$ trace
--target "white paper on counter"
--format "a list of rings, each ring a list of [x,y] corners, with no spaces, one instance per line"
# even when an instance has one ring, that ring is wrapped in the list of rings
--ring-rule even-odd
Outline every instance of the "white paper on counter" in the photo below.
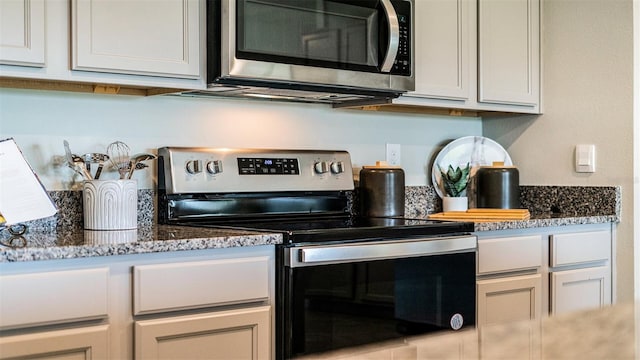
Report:
[[[39,219],[51,216],[55,214],[57,210],[51,199],[35,173],[27,162],[14,140],[11,138],[4,140],[0,140],[0,214],[4,217],[7,224],[15,224],[27,221]]]

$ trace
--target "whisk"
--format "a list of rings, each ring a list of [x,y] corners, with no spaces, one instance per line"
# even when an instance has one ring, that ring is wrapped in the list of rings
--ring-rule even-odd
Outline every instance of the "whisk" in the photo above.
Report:
[[[130,163],[130,149],[128,145],[120,141],[116,141],[108,145],[107,149],[107,153],[112,167],[118,171],[120,179],[125,179],[128,175]]]

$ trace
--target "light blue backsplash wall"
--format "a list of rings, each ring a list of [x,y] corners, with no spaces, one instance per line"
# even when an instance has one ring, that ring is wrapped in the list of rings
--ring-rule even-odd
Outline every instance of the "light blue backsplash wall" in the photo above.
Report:
[[[74,153],[104,152],[108,144],[116,140],[125,141],[131,148],[131,153],[154,152],[161,146],[237,147],[348,150],[351,155],[356,175],[361,166],[374,164],[376,160],[384,160],[386,143],[401,144],[401,165],[406,172],[406,185],[430,185],[431,160],[444,144],[461,136],[482,135],[482,124],[479,118],[443,116],[343,109],[333,109],[328,105],[169,96],[144,97],[10,89],[0,89],[0,138],[13,137],[48,190],[78,189],[79,179],[74,179],[72,171],[57,160],[64,153],[63,140],[68,140]],[[155,185],[155,166],[135,174],[141,189],[153,189]],[[103,178],[115,178],[115,173],[107,173]]]

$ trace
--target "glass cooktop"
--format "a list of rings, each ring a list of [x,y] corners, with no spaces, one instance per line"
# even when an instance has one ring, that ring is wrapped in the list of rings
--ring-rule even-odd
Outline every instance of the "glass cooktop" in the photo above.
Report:
[[[282,232],[285,244],[294,244],[314,242],[347,241],[359,241],[389,239],[396,239],[425,236],[443,236],[461,233],[468,233],[474,230],[473,223],[463,222],[451,222],[431,220],[396,218],[330,217],[325,218],[279,219],[228,220],[224,222],[196,221],[190,221],[181,225],[229,228],[269,232]]]

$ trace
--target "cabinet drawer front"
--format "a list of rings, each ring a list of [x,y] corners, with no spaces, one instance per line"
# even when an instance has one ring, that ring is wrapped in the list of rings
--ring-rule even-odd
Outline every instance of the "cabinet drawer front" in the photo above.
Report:
[[[487,239],[480,239],[478,242],[478,274],[483,274],[514,271],[539,268],[542,264],[542,239],[540,235],[511,237]]]
[[[550,266],[554,267],[559,266],[602,261],[606,261],[610,259],[611,255],[611,236],[609,231],[596,231],[594,232],[588,232],[565,234],[557,234],[551,236],[551,247]]]
[[[94,319],[106,318],[108,313],[108,284],[109,272],[108,268],[11,275],[0,277],[0,329],[7,329]],[[52,306],[54,298],[56,306]]]
[[[249,258],[202,261],[187,263],[148,265],[134,267],[134,315],[166,311],[207,307],[220,305],[253,302],[267,300],[269,296],[268,284],[269,268],[269,257],[254,257]]]

